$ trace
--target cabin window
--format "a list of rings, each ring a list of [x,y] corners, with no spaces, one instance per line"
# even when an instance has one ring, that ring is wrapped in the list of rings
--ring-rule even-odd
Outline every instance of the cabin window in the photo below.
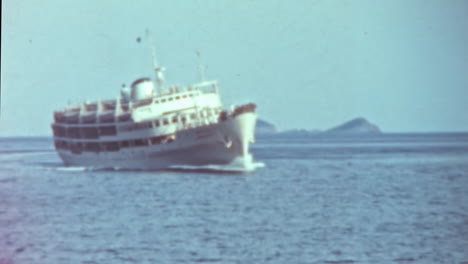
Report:
[[[101,126],[103,127],[99,127],[99,135],[102,136],[109,136],[116,135],[116,127],[114,126]]]
[[[67,133],[65,132],[67,132],[65,128],[63,127],[57,127],[57,132],[60,137],[65,137]]]
[[[157,127],[161,126],[160,125],[160,124],[159,120],[155,120],[154,122],[154,126]]]
[[[185,115],[181,117],[181,121],[182,123],[186,123],[187,119],[187,118]]]
[[[108,114],[106,115],[101,115],[99,118],[100,123],[113,123],[115,119],[114,120],[114,115],[112,114]]]
[[[80,133],[79,128],[75,127],[68,127],[66,131],[67,133],[67,137],[72,138],[80,138]]]
[[[166,102],[166,99],[162,99],[161,101],[162,103]]]
[[[82,138],[89,139],[97,139],[99,137],[98,128],[96,127],[82,127],[81,130],[81,134]]]
[[[77,124],[79,120],[78,115],[73,116],[65,117],[65,123],[72,124]]]
[[[88,143],[84,144],[84,151],[91,152],[98,152],[100,151],[100,147],[98,143],[97,143],[91,142],[93,143]]]
[[[104,149],[107,151],[119,151],[120,149],[118,142],[105,142],[107,143],[103,143]]]
[[[177,123],[178,121],[178,117],[177,116],[173,116],[172,119],[172,123]]]
[[[121,114],[118,118],[118,121],[122,122],[129,121],[131,116],[131,115],[127,113],[122,115]]]
[[[142,99],[144,100],[140,100],[138,103],[134,104],[134,107],[139,107],[148,105],[152,103],[152,99]]]
[[[168,101],[172,101],[173,99],[171,96],[168,100]]]
[[[54,144],[57,149],[66,149],[64,150],[68,149],[68,143],[65,141],[57,140],[53,142],[55,143]]]
[[[71,143],[70,145],[70,149],[72,153],[77,154],[81,154],[82,150],[82,144],[80,143]]]
[[[190,119],[195,120],[197,117],[195,113],[191,113],[190,115]]]
[[[90,115],[92,116],[82,117],[81,122],[81,123],[86,124],[93,124],[97,122],[97,120],[96,115]]]
[[[183,95],[182,98],[187,98],[187,95]]]
[[[148,128],[152,128],[153,127],[153,123],[151,122],[147,122],[147,126]]]
[[[126,148],[129,147],[129,141],[121,141],[120,143],[120,147],[122,148]]]
[[[148,140],[146,139],[138,139],[134,141],[134,146],[138,147],[141,146],[147,146],[148,144]]]
[[[180,96],[176,96],[175,99],[178,100],[180,99]]]
[[[112,102],[106,102],[102,104],[103,106],[104,111],[108,111],[115,110],[116,106],[116,102],[114,101],[110,101]]]
[[[85,110],[88,111],[93,112],[91,111],[96,111],[97,109],[97,104],[88,104],[90,105],[85,105]]]
[[[189,94],[189,97],[193,97],[193,94]]]
[[[169,123],[168,119],[166,118],[164,118],[163,121],[163,125],[168,125]]]
[[[156,145],[154,144],[159,144],[161,143],[161,139],[163,138],[159,137],[152,137],[150,140],[151,144]]]
[[[64,127],[53,125],[52,127],[54,135],[54,136],[59,137],[65,137],[66,135],[66,129]]]

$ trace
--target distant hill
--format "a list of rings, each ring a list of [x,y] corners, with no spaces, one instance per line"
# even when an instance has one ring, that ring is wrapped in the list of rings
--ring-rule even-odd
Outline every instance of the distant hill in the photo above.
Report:
[[[281,135],[282,136],[296,136],[300,137],[305,136],[317,135],[321,133],[321,131],[317,130],[296,129],[295,129],[291,130],[288,130],[277,133]]]
[[[274,124],[268,122],[260,119],[257,120],[255,135],[260,136],[269,136],[282,137],[297,136],[301,137],[306,136],[316,136],[339,135],[349,135],[372,134],[377,134],[382,133],[380,129],[377,125],[371,123],[364,118],[356,118],[342,124],[332,128],[324,131],[316,130],[297,129],[282,131],[278,132]]]
[[[263,135],[267,134],[265,135],[275,134],[277,131],[276,127],[273,124],[263,120],[259,119],[257,119],[255,134],[259,135],[259,134]]]
[[[324,132],[324,133],[329,134],[363,134],[361,133],[370,134],[374,134],[381,133],[381,132],[380,128],[376,125],[371,123],[364,118],[356,118],[352,120],[330,129]]]

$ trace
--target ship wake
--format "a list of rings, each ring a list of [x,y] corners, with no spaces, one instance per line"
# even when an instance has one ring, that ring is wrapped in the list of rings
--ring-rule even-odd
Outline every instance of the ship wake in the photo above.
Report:
[[[216,164],[195,166],[191,165],[173,165],[161,170],[178,171],[187,171],[210,172],[217,173],[215,172],[228,173],[243,173],[252,172],[259,168],[265,167],[265,163],[254,161],[251,155],[244,157],[239,157],[232,161],[231,163],[223,165]],[[152,171],[154,170],[135,169],[131,169],[115,167],[94,167],[72,166],[62,166],[54,168],[58,171],[67,172],[74,172],[97,171]]]
[[[213,172],[236,173],[242,173],[255,171],[257,168],[261,168],[265,167],[265,164],[261,162],[257,162],[253,160],[252,155],[249,155],[245,157],[239,157],[232,161],[231,163],[223,165],[214,164],[210,165],[193,166],[191,165],[173,165],[168,168],[169,170],[184,171],[198,171]]]

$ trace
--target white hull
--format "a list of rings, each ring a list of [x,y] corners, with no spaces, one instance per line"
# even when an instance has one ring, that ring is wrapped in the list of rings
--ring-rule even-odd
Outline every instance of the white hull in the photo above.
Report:
[[[249,143],[253,143],[256,118],[255,112],[246,112],[219,122],[193,128],[181,130],[175,133],[175,140],[169,143],[127,148],[122,148],[118,151],[112,152],[88,152],[84,151],[79,154],[72,153],[71,151],[58,149],[58,154],[67,166],[79,166],[99,168],[117,168],[147,170],[161,169],[170,167],[183,165],[194,166],[217,165],[229,164],[239,158],[248,161],[251,157],[249,153]],[[147,135],[151,135],[153,132],[149,130]]]

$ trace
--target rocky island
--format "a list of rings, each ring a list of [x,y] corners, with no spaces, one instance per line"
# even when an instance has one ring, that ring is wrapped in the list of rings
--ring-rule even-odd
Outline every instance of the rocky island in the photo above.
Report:
[[[368,135],[373,134],[378,134],[382,133],[380,128],[376,125],[361,117],[359,117],[346,122],[342,124],[329,129],[323,131],[317,130],[296,129],[283,131],[279,132],[278,131],[274,124],[268,122],[260,119],[257,120],[256,133],[257,136],[313,136],[318,135],[322,136],[333,135],[360,135],[364,134]]]
[[[381,133],[381,131],[379,127],[374,124],[371,123],[364,118],[360,117],[361,118],[356,118],[340,125],[325,131],[324,133],[331,134],[363,134],[361,133],[370,134],[376,134]]]

